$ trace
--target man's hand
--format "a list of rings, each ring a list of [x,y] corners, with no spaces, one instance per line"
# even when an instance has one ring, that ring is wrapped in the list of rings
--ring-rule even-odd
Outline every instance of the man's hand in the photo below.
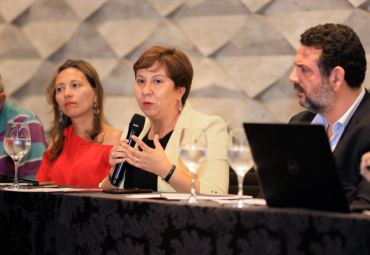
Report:
[[[360,172],[363,177],[369,182],[370,182],[370,152],[366,152],[362,157],[360,167]]]

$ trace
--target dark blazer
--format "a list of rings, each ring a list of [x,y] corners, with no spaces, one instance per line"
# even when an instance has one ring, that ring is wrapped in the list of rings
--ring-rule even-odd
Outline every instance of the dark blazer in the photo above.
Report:
[[[363,154],[370,151],[370,94],[366,89],[364,97],[353,115],[349,121],[333,153],[334,158],[337,164],[338,170],[343,182],[343,187],[349,203],[360,204],[370,204],[370,185],[360,174],[359,168],[361,160]],[[288,122],[311,122],[317,114],[308,111],[304,111],[292,117],[292,119]]]

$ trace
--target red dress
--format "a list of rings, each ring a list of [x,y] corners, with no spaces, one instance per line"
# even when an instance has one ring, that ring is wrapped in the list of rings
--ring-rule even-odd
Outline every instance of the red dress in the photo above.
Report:
[[[72,125],[64,129],[64,144],[63,149],[59,157],[55,160],[49,163],[45,157],[50,154],[50,150],[46,151],[42,159],[41,165],[35,179],[39,180],[40,182],[53,181],[57,185],[65,185],[89,187],[97,187],[102,180],[107,177],[110,169],[109,160],[110,152],[113,146],[114,145],[105,145],[89,142],[77,136],[74,132],[73,125]]]

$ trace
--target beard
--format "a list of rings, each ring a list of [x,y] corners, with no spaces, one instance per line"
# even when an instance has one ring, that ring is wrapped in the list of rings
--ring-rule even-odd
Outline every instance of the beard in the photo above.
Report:
[[[317,88],[314,89],[309,97],[303,87],[301,87],[299,83],[294,83],[294,88],[298,91],[304,93],[304,94],[306,98],[304,102],[299,102],[300,105],[305,108],[314,113],[321,114],[329,112],[332,108],[334,104],[335,99],[334,92],[326,79],[321,84],[321,86]]]

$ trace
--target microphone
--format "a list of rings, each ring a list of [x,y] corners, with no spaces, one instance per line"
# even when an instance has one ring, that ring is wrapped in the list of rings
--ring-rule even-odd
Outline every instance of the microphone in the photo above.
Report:
[[[129,128],[128,133],[126,139],[129,139],[128,145],[132,147],[134,147],[136,143],[131,137],[132,135],[139,136],[141,132],[143,129],[145,121],[145,117],[141,115],[137,114],[134,114],[129,125]],[[119,185],[123,179],[124,174],[128,163],[125,160],[125,162],[117,164],[115,167],[111,181],[111,184],[116,187],[119,187]]]

